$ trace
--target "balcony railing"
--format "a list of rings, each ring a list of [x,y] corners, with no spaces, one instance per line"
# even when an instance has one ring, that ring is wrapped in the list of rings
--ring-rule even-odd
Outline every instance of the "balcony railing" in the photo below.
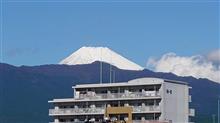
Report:
[[[188,97],[188,101],[191,102],[192,102],[192,98],[190,94]]]
[[[69,115],[68,114],[72,115],[81,114],[87,114],[91,113],[94,114],[98,113],[100,114],[104,114],[105,108],[64,108],[62,109],[50,109],[49,112],[50,115],[57,115],[55,114],[60,115],[65,114]]]
[[[51,123],[86,123],[83,121],[68,121],[66,122],[48,122]]]
[[[193,116],[191,117],[195,116],[195,109],[189,109],[189,116]]]
[[[152,97],[156,97],[160,96],[160,95],[159,91],[148,91],[144,92],[137,92],[121,93],[117,93],[101,94],[96,94],[93,92],[92,92],[85,94],[80,94],[78,98],[74,98],[77,99],[82,99],[80,100],[87,99],[111,99],[126,98],[137,98]]]
[[[51,123],[86,123],[83,121],[68,121],[66,122],[48,122]]]
[[[160,111],[160,106],[134,106],[133,108],[133,112],[142,113],[149,112]]]
[[[169,123],[165,121],[153,120],[133,120],[133,123]],[[67,122],[69,121],[65,122],[49,122],[52,123],[84,123],[84,121],[73,121]],[[97,123],[101,123],[99,122],[94,122]]]
[[[50,115],[75,115],[90,114],[104,114],[105,110],[104,106],[103,108],[99,107],[95,107],[97,108],[71,108],[55,109],[50,109],[49,112]],[[144,113],[156,111],[160,111],[160,107],[158,106],[132,106],[133,108],[133,113]]]
[[[164,121],[154,120],[133,120],[133,123],[170,123],[168,121]]]

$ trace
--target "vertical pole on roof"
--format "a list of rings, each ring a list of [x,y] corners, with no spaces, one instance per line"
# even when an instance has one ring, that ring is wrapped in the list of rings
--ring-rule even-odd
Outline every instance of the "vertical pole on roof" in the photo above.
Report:
[[[110,83],[112,83],[112,55],[110,51],[110,59],[111,57],[110,62]]]
[[[115,70],[113,70],[113,83],[115,83]]]
[[[101,50],[100,55],[101,53],[100,60],[100,84],[102,84],[102,47]]]
[[[102,84],[102,61],[100,61],[100,84]]]
[[[110,83],[112,83],[112,65],[110,63]]]

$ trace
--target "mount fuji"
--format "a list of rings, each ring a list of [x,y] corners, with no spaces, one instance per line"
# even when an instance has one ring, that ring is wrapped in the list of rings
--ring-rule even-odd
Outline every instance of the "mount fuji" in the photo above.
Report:
[[[86,64],[90,64],[96,61],[99,61],[107,63],[117,67],[117,68],[127,70],[143,70],[144,68],[135,63],[120,55],[110,49],[106,47],[82,47],[60,62],[59,64],[75,65]]]

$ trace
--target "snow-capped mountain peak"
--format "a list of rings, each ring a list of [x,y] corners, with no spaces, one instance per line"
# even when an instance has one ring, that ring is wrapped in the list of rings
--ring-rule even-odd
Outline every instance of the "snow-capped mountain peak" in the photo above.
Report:
[[[132,70],[143,70],[144,68],[129,60],[118,54],[110,49],[106,47],[82,47],[60,62],[59,64],[75,65],[80,64],[88,64],[92,63],[96,61],[100,61],[108,63],[113,65],[119,68],[119,69]]]

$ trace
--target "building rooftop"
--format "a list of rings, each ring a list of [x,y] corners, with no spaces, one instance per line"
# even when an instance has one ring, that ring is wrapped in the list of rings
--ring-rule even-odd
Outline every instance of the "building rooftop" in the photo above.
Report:
[[[164,79],[156,78],[137,78],[139,79],[134,79],[127,82],[108,83],[96,84],[83,84],[74,86],[71,88],[95,88],[112,87],[117,87],[130,86],[147,85],[159,85],[166,82],[171,83],[177,84],[188,85],[186,82],[177,81]],[[67,98],[63,99],[54,99],[50,101],[47,102],[52,103],[69,102],[80,102],[89,101],[93,101],[95,100],[87,99],[78,99],[70,98]],[[128,100],[139,99],[137,98],[120,98],[122,99],[116,98],[115,100]],[[113,100],[115,99],[96,99],[96,101],[101,101],[105,100],[105,101],[109,100]],[[147,97],[147,99],[150,99],[159,98],[161,97]]]
[[[82,84],[71,87],[74,88],[92,88],[107,87],[111,87],[126,86],[131,86],[146,85],[155,85],[162,84],[164,82],[179,84],[189,85],[188,84],[188,83],[180,81],[168,80],[168,79],[152,78],[137,78],[139,79],[134,79],[127,82],[123,82],[111,83],[106,83],[90,84]]]

